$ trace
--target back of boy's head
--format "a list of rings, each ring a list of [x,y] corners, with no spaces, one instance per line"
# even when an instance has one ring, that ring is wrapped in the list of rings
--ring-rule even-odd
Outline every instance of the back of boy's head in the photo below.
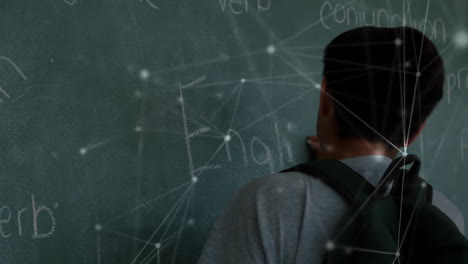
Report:
[[[343,33],[331,41],[326,48],[324,56],[324,68],[323,73],[327,90],[335,101],[338,136],[342,138],[364,138],[373,142],[386,142],[383,137],[398,146],[404,146],[406,140],[414,136],[443,96],[444,72],[444,64],[434,44],[418,30],[408,27],[390,28],[362,27]],[[373,127],[374,131],[367,126]]]

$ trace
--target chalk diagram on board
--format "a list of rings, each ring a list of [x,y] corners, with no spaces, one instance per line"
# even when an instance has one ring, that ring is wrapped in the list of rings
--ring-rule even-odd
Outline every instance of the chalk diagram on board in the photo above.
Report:
[[[21,78],[25,81],[27,81],[27,77],[26,76],[18,66],[9,58],[5,56],[0,56],[0,62],[3,62],[7,64],[12,67]],[[5,97],[1,98],[0,96],[0,104],[6,101],[11,99],[10,97],[10,93],[6,91],[9,90],[4,88],[5,87],[0,86],[0,93]]]
[[[173,250],[171,263],[175,262],[179,243],[184,230],[197,224],[191,216],[192,203],[198,183],[203,180],[203,174],[208,171],[223,168],[223,164],[213,164],[213,160],[220,152],[225,152],[227,156],[227,163],[231,161],[230,149],[232,140],[241,138],[240,134],[255,125],[267,119],[274,119],[276,114],[296,102],[311,94],[320,92],[321,88],[320,80],[316,76],[321,73],[302,72],[298,58],[317,60],[321,60],[321,56],[306,53],[319,47],[298,47],[290,46],[290,42],[312,29],[320,25],[321,21],[317,20],[283,39],[273,35],[272,44],[261,50],[253,51],[237,55],[252,60],[257,56],[270,56],[281,62],[290,69],[292,73],[279,76],[268,76],[262,77],[241,76],[236,80],[226,80],[210,81],[210,75],[206,74],[198,77],[179,80],[173,88],[178,93],[178,97],[173,99],[177,102],[179,109],[179,116],[183,124],[183,131],[160,131],[179,135],[186,142],[184,151],[189,170],[186,174],[187,181],[164,192],[156,195],[151,199],[142,201],[134,207],[124,211],[110,219],[98,222],[93,226],[96,234],[96,253],[97,263],[103,263],[101,252],[104,246],[101,242],[103,236],[119,236],[140,243],[140,247],[136,255],[131,257],[129,264],[161,262],[161,252],[169,248]],[[241,127],[236,127],[236,120],[239,103],[242,99],[242,93],[246,86],[255,84],[274,85],[279,84],[305,88],[304,92],[276,107],[266,114]],[[198,120],[188,114],[187,102],[191,97],[186,95],[192,90],[216,86],[229,86],[232,93],[223,100],[234,100],[234,108],[228,122],[229,126],[223,129],[218,128],[202,117]],[[153,232],[145,239],[133,236],[113,229],[111,224],[131,215],[139,214],[141,210],[150,211],[156,208],[155,204],[169,195],[178,193],[178,198],[161,222],[156,225]],[[193,161],[192,140],[197,137],[208,137],[219,141],[219,145],[205,162],[198,164]],[[271,152],[259,158],[252,149],[265,143],[258,138],[254,137],[249,141],[245,142],[241,140],[239,144],[243,154],[242,161],[246,164],[250,162],[268,166],[271,159]],[[85,156],[91,151],[99,151],[100,147],[113,143],[121,137],[117,136],[97,143],[86,145],[77,150],[77,154]],[[462,30],[454,38],[440,53],[443,54],[455,46],[462,48],[468,46],[468,34]],[[176,67],[152,72],[144,67],[138,73],[139,77],[146,86],[151,75],[162,75],[169,72],[176,72],[181,69]],[[293,152],[289,144],[280,146],[280,161],[293,161]],[[210,64],[223,63],[228,63],[225,58],[218,58],[183,66],[186,68],[195,68]],[[133,130],[139,137],[139,153],[142,153],[144,133],[148,130],[142,125],[136,125]],[[411,18],[411,14],[407,13],[411,2],[403,0],[403,24],[405,25],[407,17]],[[425,32],[431,1],[428,0],[421,31]],[[397,252],[373,252],[383,254],[393,254],[396,262],[399,258],[399,248]],[[332,250],[343,245],[334,245],[333,241],[329,241],[325,248]],[[402,229],[400,245],[404,242],[408,229]],[[383,137],[381,137],[397,149],[404,157],[407,149],[400,150],[389,141]],[[143,98],[141,90],[136,90],[134,94],[135,98]],[[334,15],[335,9],[320,19],[326,19]],[[260,19],[256,17],[259,23],[267,30],[269,29]],[[287,123],[288,130],[294,129],[295,124]],[[357,251],[369,251],[369,249],[348,248]],[[395,45],[401,45],[401,40],[395,39]],[[147,0],[151,7],[160,9],[151,2]],[[344,5],[345,7],[357,1],[351,1]],[[183,219],[175,219],[180,213]],[[355,115],[348,109],[342,105],[350,114]],[[272,133],[277,133],[277,123],[275,129]],[[169,232],[173,226],[176,231]],[[277,144],[285,144],[278,140]],[[299,77],[303,82],[298,82]],[[18,70],[21,76],[25,76]]]

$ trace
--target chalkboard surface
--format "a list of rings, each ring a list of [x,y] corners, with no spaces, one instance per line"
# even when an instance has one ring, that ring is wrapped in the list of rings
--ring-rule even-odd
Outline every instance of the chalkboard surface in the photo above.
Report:
[[[392,26],[409,25],[424,31],[437,45],[445,60],[447,72],[444,99],[429,120],[422,135],[409,150],[423,159],[423,176],[457,205],[464,214],[468,214],[468,178],[468,97],[468,37],[466,19],[468,4],[465,0],[424,1],[306,0],[50,0],[36,1],[6,0],[0,2],[0,253],[3,263],[195,263],[214,220],[233,193],[245,182],[307,160],[305,137],[314,134],[321,77],[323,47],[338,33],[363,25]]]

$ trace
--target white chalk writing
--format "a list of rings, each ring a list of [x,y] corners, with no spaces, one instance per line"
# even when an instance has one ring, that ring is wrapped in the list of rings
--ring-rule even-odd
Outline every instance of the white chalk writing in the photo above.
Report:
[[[76,4],[77,2],[77,0],[63,0],[63,2],[70,6],[72,6]]]
[[[452,72],[447,75],[447,83],[446,87],[447,93],[447,101],[449,105],[451,102],[451,96],[453,92],[454,89],[462,90],[463,89],[468,88],[468,68],[462,68],[454,72]]]
[[[49,207],[43,204],[37,204],[34,194],[31,194],[31,208],[21,208],[16,210],[16,233],[11,221],[15,212],[9,205],[2,205],[0,208],[0,238],[8,239],[14,235],[19,237],[23,237],[23,227],[27,216],[31,217],[32,229],[31,239],[42,239],[50,237],[54,234],[56,226],[56,219],[53,210]],[[55,202],[54,208],[58,208],[58,203]]]
[[[442,40],[445,44],[447,40],[447,35],[445,22],[439,18],[433,20],[429,20],[425,18],[419,20],[415,18],[410,19],[399,14],[393,14],[385,9],[371,9],[361,10],[353,6],[345,6],[339,3],[333,4],[329,1],[325,1],[320,8],[320,20],[323,27],[328,30],[333,29],[334,24],[352,26],[376,26],[380,27],[384,26],[391,27],[400,26],[404,23],[409,26],[420,29],[422,31],[430,38],[434,40]],[[409,14],[410,10],[407,11]]]
[[[227,9],[227,5],[229,5],[229,9],[233,14],[238,15],[249,12],[249,0],[219,0],[220,7],[223,12]],[[271,6],[271,0],[257,0],[257,12],[264,12],[269,10]]]
[[[268,164],[270,169],[270,173],[274,173],[274,160],[273,162],[271,151],[268,145],[267,145],[263,142],[257,137],[253,137],[250,144],[250,150],[252,159],[255,163],[259,165],[263,165]],[[260,153],[261,157],[258,157],[256,152],[255,151],[255,146],[256,144],[261,146],[264,150]]]
[[[154,9],[161,9],[150,0],[140,0],[140,3],[144,1],[149,5],[147,6],[149,6]]]
[[[468,148],[468,144],[466,143],[465,142],[464,136],[467,132],[468,134],[468,128],[463,128],[461,132],[460,141],[460,148],[461,160],[464,160],[464,152],[465,148]]]

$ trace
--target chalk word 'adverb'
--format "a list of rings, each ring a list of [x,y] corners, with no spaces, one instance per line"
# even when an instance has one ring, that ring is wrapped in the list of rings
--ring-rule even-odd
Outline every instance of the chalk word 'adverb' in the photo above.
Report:
[[[401,26],[404,24],[418,29],[424,32],[427,37],[435,41],[440,39],[445,44],[447,40],[446,26],[444,21],[440,18],[432,20],[422,19],[408,19],[399,14],[392,14],[385,9],[377,9],[361,10],[353,6],[347,6],[340,4],[333,4],[329,1],[325,1],[320,8],[320,20],[324,28],[329,30],[333,28],[333,24],[337,24],[351,26],[367,26],[390,27]]]
[[[461,90],[467,88],[468,88],[468,68],[462,68],[458,70],[459,71],[449,73],[447,76],[447,87],[446,85],[447,93],[447,101],[449,105],[451,102],[451,95],[453,90],[456,89]]]
[[[223,12],[227,9],[227,5],[229,5],[229,9],[233,14],[238,15],[249,12],[249,0],[219,0],[220,7]],[[271,4],[271,0],[256,0],[257,6],[257,10],[260,14],[260,12],[264,12],[270,10]]]
[[[23,225],[28,218],[31,219],[32,229],[32,239],[40,239],[47,238],[53,235],[54,231],[55,231],[56,221],[53,210],[45,205],[37,205],[34,194],[31,194],[31,208],[23,208],[16,210],[16,218],[15,216],[15,212],[7,205],[0,206],[0,238],[6,239],[16,235],[19,237],[23,237]],[[38,219],[41,219],[41,226],[39,223]],[[59,205],[56,202],[55,208]],[[12,227],[16,224],[16,228]]]

